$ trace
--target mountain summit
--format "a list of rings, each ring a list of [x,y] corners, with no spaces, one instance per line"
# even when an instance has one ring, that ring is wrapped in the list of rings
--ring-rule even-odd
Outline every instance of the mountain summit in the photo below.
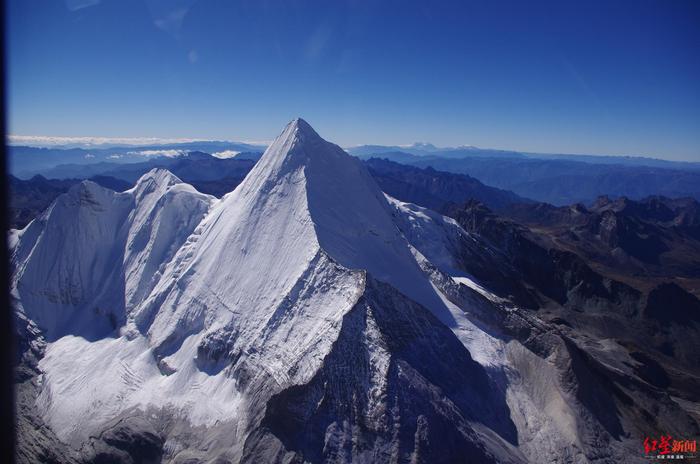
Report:
[[[86,182],[59,198],[44,215],[10,237],[13,256],[13,294],[22,325],[23,407],[20,447],[29,460],[138,462],[146,459],[169,462],[463,462],[622,461],[639,445],[624,437],[620,416],[640,413],[591,379],[602,370],[556,329],[483,287],[466,272],[470,258],[483,263],[499,252],[449,218],[384,195],[360,162],[320,136],[301,118],[288,124],[242,183],[220,200],[201,194],[164,170],[147,173],[133,189],[119,194]],[[662,403],[662,416],[679,429],[689,422],[669,401]],[[634,395],[642,404],[648,391],[635,383]],[[611,418],[610,411],[617,406],[623,412]]]

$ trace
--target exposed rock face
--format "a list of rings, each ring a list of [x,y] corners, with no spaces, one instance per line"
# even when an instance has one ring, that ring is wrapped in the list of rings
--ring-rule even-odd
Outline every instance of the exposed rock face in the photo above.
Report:
[[[36,407],[35,402],[40,390],[40,383],[38,379],[41,374],[38,364],[39,360],[43,357],[46,343],[36,325],[22,314],[17,314],[16,321],[16,339],[20,342],[16,354],[15,387],[17,444],[17,461],[27,463],[40,462],[61,464],[66,463],[70,464],[79,462],[79,454],[56,437],[55,433],[47,426],[42,418],[42,413]]]
[[[106,463],[110,462],[123,463],[158,463],[162,461],[164,439],[149,421],[139,416],[131,416],[120,420],[114,425],[104,429],[98,437],[91,437],[89,441],[83,445],[81,452],[85,461],[89,463]]]
[[[635,275],[670,278],[683,277],[693,279],[700,277],[700,203],[691,198],[672,199],[656,196],[637,201],[622,197],[614,200],[604,196],[599,198],[589,207],[579,204],[563,207],[556,207],[545,204],[523,204],[510,206],[503,214],[513,219],[549,235],[557,245],[571,250],[584,257],[587,261],[595,263],[621,275],[631,276]]]
[[[637,303],[641,296],[625,285],[601,276],[568,253],[551,254],[519,230],[482,213],[451,218],[386,196],[361,163],[321,137],[303,120],[294,120],[272,144],[244,181],[220,200],[201,194],[163,169],[147,173],[131,190],[118,194],[87,182],[75,187],[28,227],[10,234],[14,269],[13,290],[24,343],[18,381],[31,387],[19,405],[26,418],[20,459],[95,462],[541,462],[642,462],[639,437],[658,429],[668,433],[698,433],[690,379],[697,370],[685,351],[674,371],[639,345],[647,325]],[[662,344],[688,329],[676,327],[655,341]],[[631,336],[617,340],[627,319]],[[552,276],[534,275],[540,267]]]
[[[455,207],[447,213],[453,217],[468,231],[479,235],[496,249],[500,259],[495,258],[475,270],[479,279],[494,280],[490,275],[495,268],[507,273],[503,276],[495,276],[494,286],[503,281],[516,291],[519,303],[528,307],[537,307],[543,303],[540,295],[577,311],[612,311],[628,316],[635,315],[641,296],[640,292],[624,284],[602,276],[591,269],[582,258],[571,252],[544,246],[539,239],[526,228],[495,215],[478,203],[472,202],[461,208]],[[466,261],[464,265],[473,269],[470,262]]]

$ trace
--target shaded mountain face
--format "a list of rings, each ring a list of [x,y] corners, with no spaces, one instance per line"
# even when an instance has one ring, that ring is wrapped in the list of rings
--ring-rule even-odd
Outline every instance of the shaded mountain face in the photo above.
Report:
[[[236,189],[218,199],[200,193],[166,170],[156,169],[139,178],[134,187],[119,194],[87,181],[73,187],[24,230],[9,232],[13,271],[12,292],[21,340],[17,383],[20,401],[19,446],[22,462],[51,459],[67,462],[431,462],[642,462],[641,437],[660,430],[676,436],[700,434],[697,419],[697,365],[679,352],[670,369],[649,344],[638,344],[648,316],[634,312],[636,294],[565,256],[552,256],[530,244],[521,261],[535,257],[563,274],[549,296],[507,256],[521,249],[508,238],[516,235],[481,217],[472,228],[464,217],[450,218],[384,194],[363,164],[320,136],[300,118],[288,125]],[[655,328],[667,340],[698,335],[696,325]],[[632,336],[621,326],[625,316],[634,318]]]
[[[527,203],[531,201],[520,197],[511,192],[487,186],[477,180],[466,175],[454,174],[437,171],[431,168],[421,169],[396,163],[385,159],[372,158],[364,162],[370,172],[384,192],[402,201],[414,203],[438,211],[443,211],[451,204],[461,204],[468,200],[476,200],[486,205],[493,210],[500,210],[516,203]]]
[[[535,309],[543,305],[546,300],[552,300],[559,305],[580,311],[603,311],[627,316],[634,315],[641,299],[641,294],[631,287],[601,276],[591,269],[582,258],[571,252],[547,246],[539,236],[525,227],[494,214],[478,202],[471,202],[462,207],[454,207],[448,212],[465,230],[477,234],[496,248],[501,256],[501,266],[494,266],[492,261],[482,265],[475,277],[485,282],[492,282],[489,286],[508,285],[503,291],[514,290],[514,299],[521,305]],[[498,269],[499,273],[494,275],[494,269]]]

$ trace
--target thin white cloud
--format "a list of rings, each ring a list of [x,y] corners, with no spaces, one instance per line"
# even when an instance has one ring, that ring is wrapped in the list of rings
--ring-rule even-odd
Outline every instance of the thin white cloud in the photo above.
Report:
[[[81,9],[99,4],[101,0],[66,0],[66,7],[71,11],[76,11]]]
[[[168,12],[164,16],[154,20],[154,24],[160,29],[173,35],[177,35],[181,28],[185,16],[189,8],[177,8]]]
[[[11,134],[6,136],[6,143],[9,145],[24,145],[38,147],[70,147],[93,148],[105,148],[109,146],[142,146],[200,142],[208,142],[217,141],[233,143],[241,143],[260,146],[266,146],[270,144],[270,141],[253,140],[242,139],[244,140],[189,138],[170,138],[148,137],[102,137],[80,136],[52,136],[30,135],[15,135]]]
[[[168,150],[153,150],[131,151],[126,154],[133,155],[137,155],[149,157],[152,156],[177,157],[182,155],[187,152],[181,150],[177,150],[172,149]]]
[[[188,138],[168,138],[146,137],[135,137],[131,138],[121,137],[75,137],[53,136],[18,135],[7,135],[7,144],[14,145],[47,146],[64,146],[68,145],[85,147],[105,145],[118,145],[133,146],[198,142],[208,141],[204,139]]]
[[[332,30],[326,25],[318,26],[308,39],[304,48],[304,54],[307,60],[314,61],[322,56],[329,43]]]
[[[212,152],[212,156],[223,159],[232,158],[238,155],[240,152],[232,150],[227,150],[219,152],[213,153]]]

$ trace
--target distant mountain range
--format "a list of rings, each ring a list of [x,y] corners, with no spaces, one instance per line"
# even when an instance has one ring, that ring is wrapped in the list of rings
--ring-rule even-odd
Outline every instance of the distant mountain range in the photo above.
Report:
[[[516,151],[485,149],[469,146],[440,148],[428,143],[416,143],[408,146],[363,145],[346,148],[346,151],[351,155],[363,158],[373,157],[385,153],[405,153],[420,157],[433,157],[456,158],[472,156],[497,157],[524,157],[525,155]]]
[[[673,161],[640,156],[612,155],[562,154],[539,153],[507,150],[490,149],[471,146],[447,147],[438,147],[429,143],[417,143],[405,146],[363,145],[345,148],[347,152],[360,158],[381,157],[387,157],[411,155],[415,157],[424,159],[437,158],[458,159],[469,158],[509,158],[576,161],[585,162],[593,164],[611,164],[633,166],[643,166],[676,169],[687,169],[700,170],[700,162]]]
[[[218,157],[226,158],[239,156],[243,154],[256,153],[260,154],[266,146],[235,142],[201,141],[203,142],[193,142],[136,146],[115,146],[87,148],[74,147],[70,148],[20,146],[12,145],[7,147],[9,173],[20,178],[28,178],[38,174],[51,178],[61,178],[50,173],[51,169],[61,165],[83,166],[87,169],[92,165],[105,162],[122,164],[127,163],[137,163],[156,158],[167,157],[174,158],[186,153],[196,151],[206,152]],[[243,155],[243,159],[249,155]]]
[[[700,198],[700,163],[671,161],[634,156],[607,156],[527,153],[514,151],[485,149],[470,146],[443,148],[427,143],[419,143],[408,146],[392,146],[366,145],[347,148],[348,152],[365,160],[377,158],[422,168],[430,167],[438,171],[467,175],[489,186],[510,191],[521,197],[561,206],[579,202],[589,204],[602,195],[640,199],[653,195]],[[115,176],[133,182],[149,168],[164,167],[174,171],[172,165],[192,152],[205,152],[218,159],[257,160],[265,147],[235,142],[189,142],[183,143],[89,149],[81,148],[60,149],[13,146],[9,148],[11,173],[17,177],[27,179],[38,174],[50,179],[87,178],[97,175]],[[126,177],[120,165],[135,164],[132,174]],[[189,176],[187,182],[212,181]],[[230,178],[241,180],[238,172]],[[224,188],[234,184],[230,181]]]
[[[700,164],[643,159],[636,165],[637,159],[617,159],[613,157],[564,157],[534,158],[522,154],[497,156],[484,154],[454,157],[430,155],[420,156],[404,152],[391,151],[382,153],[361,156],[365,159],[376,157],[422,168],[431,167],[437,170],[468,175],[490,186],[512,191],[520,196],[557,205],[565,205],[578,202],[589,204],[599,196],[606,195],[614,197],[622,196],[638,199],[653,195],[661,195],[669,197],[692,197],[700,200]],[[614,164],[615,159],[620,163]]]

